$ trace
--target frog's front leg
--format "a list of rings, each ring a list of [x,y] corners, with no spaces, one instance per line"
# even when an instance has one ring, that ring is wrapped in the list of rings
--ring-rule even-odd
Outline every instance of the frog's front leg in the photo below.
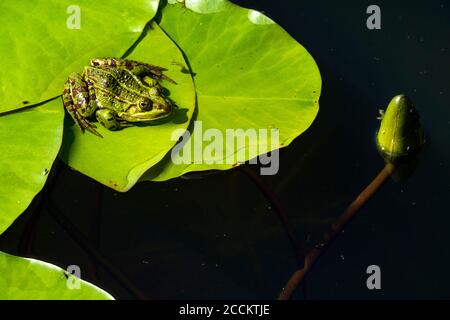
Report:
[[[82,76],[74,73],[75,74],[70,75],[65,84],[62,98],[65,107],[75,122],[79,127],[83,133],[87,130],[96,135],[102,137],[95,129],[97,127],[86,119],[94,113],[96,106],[95,98],[90,100],[90,91]]]
[[[103,126],[109,130],[117,130],[124,127],[128,127],[132,125],[124,121],[118,120],[118,118],[117,113],[111,110],[107,109],[100,109],[96,111],[96,117],[97,121],[103,125]]]

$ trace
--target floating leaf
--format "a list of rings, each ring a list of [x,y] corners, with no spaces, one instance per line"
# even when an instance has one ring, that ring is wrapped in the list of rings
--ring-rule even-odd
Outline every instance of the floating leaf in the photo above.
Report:
[[[148,35],[144,37],[128,58],[134,60],[145,62],[164,67],[168,69],[165,74],[178,83],[174,85],[164,80],[163,85],[170,93],[169,97],[176,103],[177,107],[172,117],[167,120],[158,121],[155,125],[151,124],[129,127],[119,131],[109,131],[98,124],[98,130],[105,138],[100,138],[88,132],[83,134],[70,118],[66,121],[65,130],[65,138],[62,154],[62,158],[69,166],[118,191],[126,191],[133,186],[145,171],[160,161],[173,146],[181,133],[173,136],[178,131],[185,131],[195,108],[195,90],[190,73],[182,55],[175,44],[165,35],[157,25],[153,24]]]
[[[43,187],[49,172],[60,148],[62,139],[64,113],[59,100],[53,100],[37,107],[11,114],[0,116],[0,234],[26,209],[34,197]]]
[[[159,164],[148,171],[143,178],[149,180],[165,180],[176,177],[188,172],[215,169],[228,169],[236,164],[237,155],[240,151],[237,146],[226,151],[226,144],[231,141],[223,141],[224,150],[222,154],[211,153],[194,156],[195,149],[206,150],[210,143],[203,134],[209,129],[217,129],[221,135],[226,138],[226,129],[260,130],[258,129],[278,130],[279,142],[261,136],[251,137],[247,140],[244,149],[249,150],[257,146],[267,146],[265,151],[263,147],[255,153],[248,152],[244,160],[248,160],[258,155],[287,145],[309,127],[317,114],[321,85],[320,73],[311,55],[286,32],[269,18],[259,12],[242,8],[224,0],[185,0],[184,4],[173,1],[162,9],[160,26],[174,40],[184,53],[192,69],[197,90],[198,112],[196,120],[201,121],[201,125],[191,129],[191,137],[180,152],[173,157],[169,154]],[[192,162],[186,161],[181,164],[182,156],[191,152]],[[197,144],[203,148],[193,148]]]
[[[110,300],[114,299],[111,295],[97,287],[85,281],[76,278],[59,267],[45,262],[33,259],[19,257],[0,252],[0,300],[103,300]]]
[[[55,0],[40,1],[36,0],[27,1],[1,0],[0,5],[1,25],[0,58],[2,69],[0,76],[0,113],[47,100],[60,94],[65,80],[71,72],[80,71],[90,58],[98,56],[120,56],[137,40],[145,25],[155,14],[160,0],[136,0],[132,1],[110,0],[99,0],[95,1],[81,0],[74,2]]]

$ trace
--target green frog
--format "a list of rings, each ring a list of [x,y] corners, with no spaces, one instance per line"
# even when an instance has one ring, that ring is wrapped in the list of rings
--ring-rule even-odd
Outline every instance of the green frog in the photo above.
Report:
[[[165,95],[160,82],[164,80],[174,83],[176,82],[162,73],[167,69],[137,61],[113,58],[95,58],[90,61],[90,65],[85,67],[82,74],[75,73],[71,74],[65,84],[62,97],[64,106],[84,134],[85,129],[99,137],[103,137],[96,129],[95,125],[89,119],[95,117],[99,123],[109,130],[117,130],[121,128],[128,127],[138,122],[147,122],[167,117],[172,113],[173,103]]]
[[[425,142],[423,130],[420,123],[420,117],[411,100],[405,95],[401,94],[394,97],[390,102],[385,111],[380,110],[381,118],[381,124],[376,139],[378,148],[384,159],[388,162],[394,163],[407,157],[419,151]]]

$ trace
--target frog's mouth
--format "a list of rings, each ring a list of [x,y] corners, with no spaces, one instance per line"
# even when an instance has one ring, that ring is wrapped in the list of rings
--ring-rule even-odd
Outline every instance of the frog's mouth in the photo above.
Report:
[[[153,110],[151,111],[155,111],[164,113],[168,115],[172,112],[172,104],[170,103],[166,103],[166,104],[154,106]]]
[[[164,118],[168,116],[172,113],[172,108],[171,104],[164,104],[166,105],[162,105],[154,106],[152,110],[151,111],[143,112],[144,113],[152,114],[155,118],[156,119]]]
[[[141,112],[137,112],[130,115],[123,114],[121,117],[125,120],[129,122],[146,122],[160,119],[168,117],[171,113],[172,109],[169,105],[169,107],[159,108],[160,109],[155,108],[150,111]]]

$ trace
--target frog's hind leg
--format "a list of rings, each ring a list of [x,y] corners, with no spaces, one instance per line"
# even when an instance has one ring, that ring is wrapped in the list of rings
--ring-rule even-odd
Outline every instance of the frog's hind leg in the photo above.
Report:
[[[81,75],[77,74],[72,74],[66,82],[64,88],[63,95],[62,97],[64,106],[74,121],[84,134],[85,129],[97,136],[102,137],[99,133],[95,130],[96,126],[88,121],[86,118],[94,113],[95,109],[92,111],[92,105],[89,99],[89,90]]]
[[[162,73],[168,69],[161,67],[136,61],[132,60],[113,58],[97,58],[90,61],[91,66],[102,66],[117,67],[124,68],[131,71],[134,74],[141,77],[147,75],[156,80],[165,80],[170,82],[176,85],[176,82]]]
[[[82,110],[82,115],[85,117],[89,117],[93,115],[98,108],[96,95],[94,85],[90,80],[86,80],[86,83],[88,91],[88,98],[89,96],[88,102],[86,106],[87,107]]]

